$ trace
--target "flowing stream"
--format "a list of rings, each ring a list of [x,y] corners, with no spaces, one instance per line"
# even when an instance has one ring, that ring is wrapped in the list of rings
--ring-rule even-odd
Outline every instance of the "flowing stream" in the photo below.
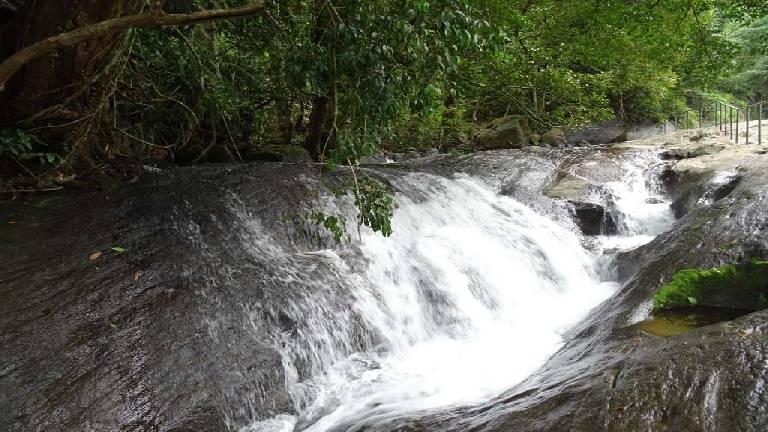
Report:
[[[613,195],[620,222],[618,235],[598,237],[599,251],[585,247],[584,238],[567,223],[557,222],[508,196],[502,196],[478,179],[460,174],[451,179],[425,173],[409,173],[395,179],[399,205],[393,220],[394,233],[389,239],[364,230],[355,261],[343,253],[330,250],[314,253],[333,265],[335,278],[345,278],[352,292],[347,309],[362,321],[354,323],[362,332],[339,332],[339,325],[352,325],[350,315],[337,315],[320,306],[300,311],[311,324],[296,334],[275,335],[274,342],[282,354],[288,385],[298,415],[282,415],[248,425],[242,432],[268,431],[387,430],[387,422],[406,414],[478,403],[500,394],[533,373],[564,343],[562,335],[619,287],[599,266],[602,249],[631,248],[648,241],[672,223],[672,213],[645,174],[655,157],[652,153],[624,159],[624,180],[605,185]],[[291,266],[290,252],[271,249],[270,253],[281,256]],[[300,338],[315,341],[301,344]]]

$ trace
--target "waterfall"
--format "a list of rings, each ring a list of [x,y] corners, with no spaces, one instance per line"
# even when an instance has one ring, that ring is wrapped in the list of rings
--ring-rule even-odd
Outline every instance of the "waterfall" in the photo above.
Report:
[[[449,178],[423,173],[408,173],[393,178],[399,206],[393,220],[394,234],[388,239],[364,229],[361,243],[351,250],[328,250],[310,254],[273,250],[284,268],[304,264],[309,255],[323,262],[325,275],[311,284],[321,291],[324,284],[341,284],[350,296],[331,300],[347,303],[336,309],[324,300],[301,302],[291,319],[312,322],[299,330],[274,336],[287,372],[287,385],[296,405],[297,415],[283,415],[253,423],[241,431],[266,431],[387,430],[387,422],[405,414],[471,404],[492,398],[526,378],[563,344],[562,334],[617,289],[617,283],[600,281],[598,255],[585,249],[582,238],[572,230],[508,196],[499,195],[484,182],[463,174]],[[628,170],[630,182],[612,184],[624,225],[620,238],[654,235],[635,228],[636,217],[654,219],[653,204],[642,177],[641,160]],[[290,280],[302,279],[293,271]]]
[[[674,221],[674,213],[670,207],[671,201],[662,192],[662,188],[659,179],[663,164],[659,156],[660,151],[634,151],[623,154],[619,161],[623,175],[621,181],[614,181],[606,182],[604,186],[609,193],[613,210],[617,213],[618,223],[618,236],[602,236],[601,241],[602,246],[607,249],[614,248],[622,250],[632,249],[648,242],[671,226]]]

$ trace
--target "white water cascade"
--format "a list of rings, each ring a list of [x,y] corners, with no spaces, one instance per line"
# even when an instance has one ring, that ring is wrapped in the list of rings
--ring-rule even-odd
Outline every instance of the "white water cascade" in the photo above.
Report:
[[[399,206],[393,219],[394,234],[389,238],[364,231],[360,248],[366,263],[362,270],[354,270],[334,251],[322,252],[334,262],[338,272],[353,281],[352,309],[365,320],[364,326],[380,336],[380,344],[367,351],[345,355],[314,354],[323,371],[307,379],[299,379],[290,352],[284,353],[284,366],[288,372],[288,386],[299,414],[283,415],[249,425],[243,432],[355,430],[386,430],[386,422],[404,414],[478,403],[498,395],[529,376],[564,343],[561,335],[617,289],[617,283],[600,281],[596,255],[584,249],[580,235],[509,197],[499,195],[481,181],[462,175],[449,179],[429,174],[412,173],[396,180],[398,188],[410,192],[396,196]],[[611,185],[620,211],[626,212],[618,242],[639,244],[659,232],[636,228],[637,219],[659,220],[658,229],[667,221],[660,205],[647,199],[653,195],[643,185],[642,172],[635,172],[628,182]],[[334,320],[334,316],[313,316],[319,326]]]
[[[621,160],[621,165],[623,176],[621,181],[606,182],[605,187],[614,199],[614,205],[618,218],[618,235],[612,236],[601,236],[601,243],[604,248],[614,248],[622,250],[628,250],[647,243],[670,227],[674,220],[674,213],[670,207],[671,202],[661,192],[661,186],[658,179],[661,161],[657,152],[649,151],[641,151],[625,155]]]

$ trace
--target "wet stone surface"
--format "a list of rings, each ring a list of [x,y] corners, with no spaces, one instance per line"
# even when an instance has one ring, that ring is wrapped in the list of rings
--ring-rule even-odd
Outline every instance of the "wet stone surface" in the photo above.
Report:
[[[217,431],[295,410],[285,386],[287,373],[275,343],[277,336],[309,333],[313,324],[302,321],[303,311],[318,307],[348,325],[334,329],[357,345],[338,348],[352,352],[377,347],[377,335],[368,333],[344,302],[322,303],[323,298],[346,299],[350,286],[323,278],[337,267],[316,243],[298,241],[282,217],[310,208],[309,192],[316,189],[316,170],[289,163],[187,168],[148,175],[119,193],[60,194],[61,199],[34,205],[0,203],[0,241],[13,247],[0,247],[0,431],[131,430]],[[709,268],[751,257],[768,259],[768,162],[727,147],[719,153],[676,160],[668,176],[677,178],[673,198],[712,179],[719,172],[738,172],[740,179],[729,192],[711,202],[696,199],[669,230],[642,247],[618,253],[617,265],[625,286],[567,334],[565,345],[531,376],[494,399],[476,405],[404,414],[396,419],[368,419],[367,431],[768,431],[768,310],[736,317],[729,312],[654,317],[654,325],[647,324],[649,304],[658,288],[681,268]],[[370,169],[385,179],[420,170],[451,177],[458,173],[478,175],[500,192],[576,229],[564,201],[544,195],[589,149],[568,153],[553,149],[522,149],[424,161],[401,167]],[[286,251],[279,259],[258,240],[264,234]],[[297,376],[311,376],[311,359],[298,359]],[[306,270],[289,281],[281,270],[289,266]],[[265,226],[247,226],[243,218],[250,213]],[[630,144],[656,148],[656,142]]]

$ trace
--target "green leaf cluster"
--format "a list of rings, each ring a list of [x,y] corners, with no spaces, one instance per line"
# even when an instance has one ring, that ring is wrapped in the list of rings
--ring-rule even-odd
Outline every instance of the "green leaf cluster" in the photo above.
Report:
[[[35,160],[42,165],[54,164],[60,160],[59,154],[44,151],[46,144],[35,136],[21,129],[2,129],[0,132],[0,158],[5,157],[11,157],[21,161],[28,160]]]
[[[358,180],[358,185],[355,190],[355,205],[358,209],[359,213],[359,222],[369,227],[375,232],[380,232],[383,236],[387,237],[392,234],[392,228],[391,224],[393,215],[396,205],[392,194],[389,188],[380,181],[371,177],[364,177]]]

